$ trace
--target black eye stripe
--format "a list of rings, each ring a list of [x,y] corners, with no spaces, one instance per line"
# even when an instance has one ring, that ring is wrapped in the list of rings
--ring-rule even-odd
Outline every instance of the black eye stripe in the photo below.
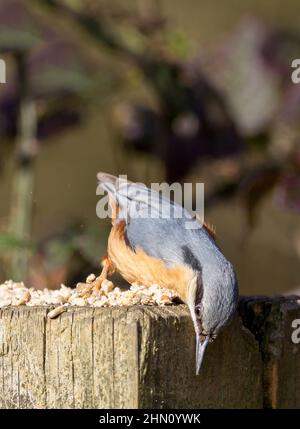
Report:
[[[181,247],[183,253],[183,257],[184,261],[186,264],[191,266],[193,270],[201,272],[201,265],[199,261],[191,250],[188,246],[185,245]]]
[[[202,309],[202,305],[201,303],[203,296],[203,287],[201,275],[200,273],[197,277],[197,284],[196,297],[195,302],[198,303],[201,307]]]
[[[195,297],[195,314],[198,326],[199,326],[200,331],[202,331],[202,326],[203,306],[202,302],[203,294],[203,287],[202,283],[201,274],[199,273],[197,277],[197,287]]]

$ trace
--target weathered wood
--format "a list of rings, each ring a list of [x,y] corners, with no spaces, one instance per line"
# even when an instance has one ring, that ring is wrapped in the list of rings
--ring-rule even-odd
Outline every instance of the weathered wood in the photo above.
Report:
[[[162,308],[141,306],[116,308],[72,308],[55,319],[46,318],[51,307],[12,307],[0,310],[0,407],[5,408],[198,408],[259,408],[263,406],[282,407],[300,407],[300,364],[299,355],[300,345],[291,343],[291,323],[294,318],[300,318],[300,309],[296,300],[288,300],[261,298],[251,298],[242,300],[240,308],[241,318],[237,315],[231,323],[208,348],[200,375],[195,376],[195,341],[193,328],[187,307],[183,305]]]
[[[240,306],[240,313],[245,324],[253,333],[258,341],[261,352],[263,364],[263,381],[264,403],[264,408],[300,408],[300,344],[293,343],[292,338],[293,329],[292,324],[293,320],[300,319],[300,303],[299,298],[288,297],[264,298],[251,297],[242,299]]]
[[[10,308],[0,313],[0,403],[2,408],[29,408],[34,407],[41,408],[47,405],[46,397],[45,360],[45,324],[46,308],[37,308],[33,309],[16,307],[18,308]]]
[[[162,310],[159,319],[150,314],[153,310],[147,310],[150,329],[147,343],[154,346],[148,350],[145,360],[147,364],[144,376],[141,380],[141,407],[174,408],[185,407],[189,408],[206,407],[211,408],[240,407],[253,408],[262,406],[261,371],[261,361],[257,344],[252,335],[241,324],[237,316],[230,326],[208,347],[200,376],[195,376],[195,356],[194,333],[188,311],[185,307],[177,309]]]

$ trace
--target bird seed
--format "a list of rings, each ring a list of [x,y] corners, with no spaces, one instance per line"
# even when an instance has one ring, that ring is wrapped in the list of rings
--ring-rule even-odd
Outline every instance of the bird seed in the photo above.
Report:
[[[68,307],[73,306],[108,307],[137,305],[161,306],[170,305],[178,296],[174,291],[160,287],[159,285],[155,284],[148,288],[137,283],[133,283],[128,290],[122,290],[114,285],[111,281],[107,280],[102,281],[100,290],[92,287],[100,280],[94,274],[90,274],[87,278],[85,283],[79,283],[75,289],[70,288],[62,284],[59,289],[51,290],[47,289],[39,290],[32,288],[27,288],[23,282],[15,282],[9,280],[0,285],[0,308],[6,307],[11,305],[16,306],[26,305],[27,306],[56,305],[58,306],[49,312],[48,317],[53,318],[66,311]]]

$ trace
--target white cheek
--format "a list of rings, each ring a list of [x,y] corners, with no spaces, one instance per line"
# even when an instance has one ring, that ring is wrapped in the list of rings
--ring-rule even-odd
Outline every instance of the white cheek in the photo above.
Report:
[[[189,286],[188,291],[187,298],[187,302],[186,302],[189,308],[195,331],[198,332],[198,327],[197,320],[195,312],[195,300],[197,288],[197,275],[195,275],[192,280]]]

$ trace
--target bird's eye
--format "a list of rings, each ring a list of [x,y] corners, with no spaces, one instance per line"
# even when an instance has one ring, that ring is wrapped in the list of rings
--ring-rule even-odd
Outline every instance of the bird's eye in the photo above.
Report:
[[[202,311],[200,306],[198,305],[196,305],[195,308],[195,313],[197,318],[200,319],[201,317]]]

